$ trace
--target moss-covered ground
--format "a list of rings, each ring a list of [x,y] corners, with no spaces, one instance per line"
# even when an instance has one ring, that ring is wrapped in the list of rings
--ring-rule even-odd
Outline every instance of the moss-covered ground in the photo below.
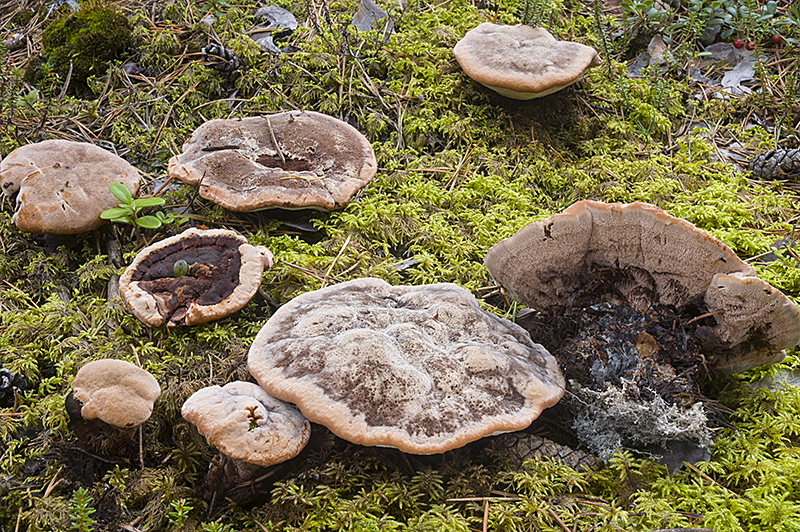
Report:
[[[14,204],[5,199],[0,212],[0,365],[25,377],[29,385],[0,410],[0,531],[102,530],[153,531],[375,530],[618,531],[695,527],[720,531],[800,531],[800,388],[789,385],[763,386],[765,376],[800,365],[795,351],[780,365],[706,383],[728,417],[716,436],[711,459],[673,473],[644,456],[622,451],[604,468],[576,471],[554,461],[527,461],[521,468],[480,442],[439,456],[421,457],[351,445],[316,427],[308,450],[255,485],[257,503],[243,506],[219,499],[209,506],[195,492],[215,452],[180,415],[181,403],[199,387],[247,378],[246,349],[275,306],[321,285],[370,275],[398,284],[454,282],[475,293],[486,309],[504,316],[509,310],[483,267],[484,252],[498,240],[581,199],[652,203],[718,237],[791,298],[800,296],[799,256],[789,247],[762,261],[777,240],[797,240],[799,186],[789,178],[757,182],[745,169],[747,159],[767,149],[797,147],[800,15],[790,2],[692,0],[670,4],[533,0],[464,0],[380,2],[394,21],[395,33],[387,40],[349,25],[359,3],[352,0],[276,1],[295,15],[301,26],[285,41],[294,51],[276,56],[262,53],[244,33],[253,26],[256,1],[86,2],[78,15],[35,0],[0,5],[0,38],[25,33],[26,45],[0,55],[0,152],[4,156],[18,146],[55,137],[95,143],[115,151],[144,173],[146,194],[160,188],[168,160],[196,127],[208,119],[307,109],[339,117],[364,132],[376,151],[379,172],[348,206],[330,213],[231,213],[205,201],[189,186],[164,187],[168,208],[191,208],[189,225],[232,228],[274,252],[277,264],[264,274],[262,290],[243,310],[228,318],[193,328],[148,329],[123,309],[108,287],[141,247],[181,230],[173,224],[151,231],[118,224],[61,241],[18,232],[10,221]],[[545,98],[522,102],[505,99],[469,80],[453,58],[452,48],[465,32],[481,22],[517,23],[522,19],[545,26],[557,37],[595,46],[605,61],[581,82]],[[68,428],[64,400],[75,372],[85,363],[106,356],[136,362],[156,376],[164,391],[142,433],[142,449],[129,456],[101,456],[84,449]],[[758,55],[751,95],[719,98],[711,87],[689,82],[686,72],[702,51],[699,42],[714,13],[722,13],[719,42],[754,41]],[[625,68],[658,30],[666,36],[672,55],[666,66],[629,78]],[[202,62],[201,48],[214,41],[236,52],[243,67],[225,76]],[[102,24],[84,11],[102,9],[124,14],[131,35],[56,35],[60,30],[120,31],[120,24]],[[121,45],[100,67],[84,56],[108,38]],[[713,64],[703,72],[718,79],[728,67]],[[63,41],[83,43],[75,49],[50,50]],[[120,261],[108,249],[114,240],[121,246]],[[209,12],[217,16],[212,26],[199,22]]]

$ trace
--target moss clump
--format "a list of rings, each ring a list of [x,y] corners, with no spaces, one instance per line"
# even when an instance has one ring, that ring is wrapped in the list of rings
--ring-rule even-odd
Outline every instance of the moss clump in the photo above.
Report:
[[[67,14],[53,21],[43,32],[42,39],[44,55],[57,73],[66,76],[72,63],[71,81],[76,84],[72,86],[79,90],[86,87],[86,81],[89,76],[106,73],[108,62],[119,57],[132,44],[132,30],[127,18],[122,12],[110,7],[84,7],[73,14]]]

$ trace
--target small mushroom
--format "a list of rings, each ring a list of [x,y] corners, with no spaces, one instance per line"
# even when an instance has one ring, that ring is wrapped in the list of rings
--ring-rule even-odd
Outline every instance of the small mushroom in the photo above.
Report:
[[[167,238],[141,250],[120,277],[120,293],[125,306],[147,325],[157,327],[165,323],[169,326],[202,324],[228,315],[244,307],[259,288],[263,271],[272,267],[273,256],[269,250],[261,246],[250,246],[244,237],[228,230],[202,230],[191,228],[178,235]]]
[[[212,464],[202,490],[210,499],[215,494],[224,494],[241,483],[252,480],[260,468],[278,464],[295,457],[308,443],[311,430],[309,422],[295,406],[273,398],[257,385],[249,382],[237,381],[221,386],[210,386],[199,390],[186,400],[181,410],[182,416],[194,425],[213,447],[219,450],[221,454]]]
[[[506,97],[523,100],[542,97],[562,89],[577,81],[586,69],[600,64],[600,59],[595,49],[582,44],[557,40],[543,28],[520,25],[509,26],[490,23],[483,23],[468,32],[454,47],[453,52],[458,62],[469,77]]]
[[[138,191],[141,177],[136,169],[120,157],[93,144],[62,140],[50,140],[23,146],[11,152],[0,164],[0,188],[5,196],[10,196],[17,192],[16,209],[12,220],[20,231],[35,233],[60,234],[77,234],[97,228],[106,222],[99,215],[106,209],[116,207],[119,202],[110,191],[109,185],[115,182],[122,183],[135,196]]]
[[[395,447],[404,452],[419,454],[439,454],[492,434],[525,429],[546,408],[558,402],[564,391],[564,381],[554,359],[542,346],[535,344],[520,326],[481,310],[475,298],[463,288],[448,283],[418,286],[392,286],[379,279],[362,278],[302,294],[277,310],[258,334],[249,351],[248,369],[269,394],[297,405],[309,420],[324,425],[341,438],[357,444]]]
[[[71,390],[66,400],[66,408],[70,418],[70,424],[79,439],[90,448],[106,452],[119,448],[132,441],[136,428],[144,423],[151,415],[155,401],[160,395],[161,390],[155,378],[148,372],[126,361],[111,359],[102,359],[85,364],[78,372],[71,385]]]
[[[367,139],[353,127],[343,121],[312,111],[299,112],[293,111],[273,115],[236,119],[216,119],[201,125],[184,145],[182,153],[169,160],[168,174],[184,182],[200,186],[200,195],[229,210],[244,212],[272,208],[294,209],[309,208],[329,210],[348,203],[352,196],[373,178],[377,169],[374,153]]]

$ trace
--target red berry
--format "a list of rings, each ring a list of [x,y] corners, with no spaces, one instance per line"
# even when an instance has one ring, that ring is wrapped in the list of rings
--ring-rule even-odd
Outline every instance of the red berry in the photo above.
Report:
[[[777,35],[773,35],[770,40],[772,44],[778,45],[779,44],[782,42],[782,38],[781,36],[776,34]]]
[[[742,48],[745,44],[744,43],[741,39],[737,38],[738,39],[734,39],[733,44],[734,47],[738,49]]]
[[[751,51],[755,49],[756,48],[756,44],[753,42],[748,42],[745,46],[746,50]]]

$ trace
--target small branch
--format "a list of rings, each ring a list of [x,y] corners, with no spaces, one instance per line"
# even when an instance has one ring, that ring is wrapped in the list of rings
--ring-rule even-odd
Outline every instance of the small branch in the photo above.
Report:
[[[270,121],[269,117],[265,116],[269,131],[271,140],[284,166],[286,165],[286,161],[284,156],[276,139],[273,128]]]

